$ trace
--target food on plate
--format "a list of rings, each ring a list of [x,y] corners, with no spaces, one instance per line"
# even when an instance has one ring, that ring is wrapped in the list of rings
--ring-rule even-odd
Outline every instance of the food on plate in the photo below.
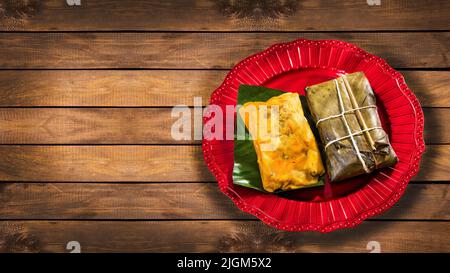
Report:
[[[285,93],[280,95],[272,97],[266,101],[250,102],[244,103],[239,109],[239,114],[250,134],[252,138],[257,157],[263,188],[269,192],[297,189],[310,186],[318,183],[320,177],[325,173],[317,143],[306,118],[305,118],[298,93]],[[274,113],[272,109],[278,109]],[[268,111],[260,111],[264,109]]]
[[[382,127],[376,105],[376,98],[368,80],[362,72],[356,72],[328,81],[307,87],[306,92],[307,100],[310,111],[318,129],[326,157],[327,172],[331,181],[339,181],[344,179],[371,172],[377,169],[394,165],[397,161],[396,155],[390,144],[388,136]]]

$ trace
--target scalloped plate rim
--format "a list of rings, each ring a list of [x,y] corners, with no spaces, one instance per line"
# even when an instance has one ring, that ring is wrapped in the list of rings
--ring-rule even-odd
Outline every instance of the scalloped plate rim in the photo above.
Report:
[[[229,86],[230,79],[244,66],[255,59],[260,59],[274,51],[280,48],[287,48],[304,45],[328,46],[332,45],[346,48],[361,56],[365,59],[374,63],[381,68],[383,72],[388,74],[391,78],[395,80],[399,89],[408,100],[411,105],[415,115],[415,152],[411,155],[412,161],[407,170],[403,172],[401,179],[391,194],[382,201],[376,207],[363,211],[351,219],[343,221],[336,221],[328,224],[302,223],[293,224],[289,223],[283,223],[250,204],[248,204],[240,197],[238,193],[227,185],[227,178],[218,165],[213,159],[211,141],[203,139],[202,144],[203,155],[207,166],[218,181],[218,185],[221,191],[232,200],[239,209],[247,213],[254,215],[266,224],[279,229],[289,231],[316,231],[324,233],[330,232],[337,229],[354,227],[358,225],[368,218],[382,213],[391,208],[400,198],[403,194],[411,178],[416,175],[419,169],[421,157],[425,150],[425,144],[423,138],[423,133],[424,121],[422,109],[418,100],[406,84],[403,76],[397,71],[388,65],[388,63],[383,59],[367,52],[353,44],[344,41],[334,40],[311,40],[301,38],[290,42],[282,43],[277,43],[262,51],[249,56],[238,63],[228,72],[224,80],[221,84],[212,94],[209,103],[213,104],[221,94],[223,89]],[[305,66],[304,64],[303,68],[320,68],[320,66]],[[329,203],[331,200],[320,202],[321,203]],[[348,196],[345,196],[334,200],[339,200]],[[207,121],[204,117],[203,122]]]

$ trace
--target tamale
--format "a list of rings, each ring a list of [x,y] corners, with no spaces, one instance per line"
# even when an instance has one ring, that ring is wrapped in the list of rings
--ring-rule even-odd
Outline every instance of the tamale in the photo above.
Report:
[[[306,92],[308,105],[319,132],[326,158],[327,172],[331,181],[338,181],[363,174],[369,173],[377,169],[394,165],[397,161],[396,155],[390,144],[387,133],[383,130],[377,110],[375,94],[363,72],[356,72],[328,81],[307,87]]]
[[[265,102],[247,102],[239,109],[239,113],[253,139],[253,142],[258,159],[258,163],[263,187],[266,191],[271,192],[279,190],[288,190],[297,189],[317,184],[321,175],[325,173],[320,154],[315,138],[304,115],[298,93],[285,93],[271,98]],[[278,117],[273,118],[267,110],[262,116],[261,107],[268,107],[278,106]],[[263,123],[269,123],[275,122],[274,126],[262,126]],[[264,148],[264,145],[272,148],[270,149]],[[277,128],[276,131],[270,128]]]

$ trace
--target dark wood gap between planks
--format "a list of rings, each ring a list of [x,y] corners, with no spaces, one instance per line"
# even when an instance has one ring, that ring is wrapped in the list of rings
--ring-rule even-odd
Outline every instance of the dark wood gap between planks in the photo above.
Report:
[[[10,218],[12,219],[2,218],[0,222],[16,222],[21,221],[28,222],[37,221],[60,222],[197,222],[201,221],[212,222],[224,221],[245,222],[261,222],[261,220],[257,218],[242,219],[238,218],[234,219],[233,218],[213,219],[204,218],[198,219],[146,219],[142,218],[130,219],[116,219],[112,218],[96,219],[78,219],[76,218],[72,219],[50,218],[44,218],[40,219],[28,218],[20,219],[22,218]],[[450,220],[444,219],[384,219],[368,218],[362,222],[429,222],[446,223],[450,222]],[[252,217],[251,215],[248,216]]]
[[[202,146],[202,143],[178,143],[180,144],[174,143],[0,143],[0,146]],[[450,145],[450,143],[443,142],[445,143],[426,143],[427,146],[446,146]]]
[[[83,108],[90,109],[170,109],[179,107],[181,106],[163,106],[165,105],[159,106],[83,106],[79,106],[76,105],[72,106],[0,106],[0,109],[34,109],[32,108],[39,109],[66,109],[64,108],[71,109],[85,109]],[[450,106],[422,106],[421,109],[449,109]],[[185,107],[192,109],[199,108],[204,108],[207,106],[200,106],[184,105],[180,107]]]
[[[25,68],[27,67],[19,68],[1,68],[0,66],[0,71],[226,71],[230,72],[233,67],[227,68],[216,68],[212,67],[208,68],[188,67],[184,68],[164,67],[108,67],[98,67],[76,68]],[[450,71],[450,66],[446,67],[404,67],[390,66],[394,69],[400,72],[403,71],[431,71],[429,72],[437,71]],[[234,63],[238,65],[238,62]]]
[[[354,33],[445,33],[450,32],[450,29],[444,29],[434,30],[430,29],[410,30],[342,30],[338,31],[328,30],[293,30],[287,31],[279,30],[273,31],[255,30],[241,31],[237,30],[219,31],[207,30],[203,31],[199,30],[184,30],[180,31],[172,30],[136,30],[131,29],[127,30],[62,30],[30,31],[10,31],[0,30],[0,34],[46,34],[85,33],[140,33],[144,34],[159,33],[187,34],[191,33],[206,34],[210,33],[213,34],[247,34],[251,33],[262,34],[290,34],[294,33],[299,34],[306,33],[331,34],[335,33],[339,34]]]
[[[136,184],[134,185],[145,184],[217,184],[218,182],[213,180],[207,181],[179,181],[175,182],[161,181],[72,181],[68,180],[62,181],[41,181],[19,180],[0,180],[0,184],[12,184],[16,183],[33,184],[44,184],[48,183],[55,184],[64,184],[68,183],[73,184],[113,184],[111,185],[118,184],[131,185]],[[446,185],[450,184],[450,180],[444,180],[440,181],[434,180],[413,180],[408,183],[414,185]]]

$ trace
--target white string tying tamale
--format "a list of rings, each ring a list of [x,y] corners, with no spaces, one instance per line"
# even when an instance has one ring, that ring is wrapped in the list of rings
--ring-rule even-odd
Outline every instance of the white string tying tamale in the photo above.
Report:
[[[358,102],[357,102],[346,76],[342,77],[342,78],[344,85],[344,89],[346,93],[349,98],[352,105],[352,108],[356,108],[355,115],[361,127],[366,130],[364,133],[365,137],[371,148],[373,152],[374,151],[376,150],[375,143],[372,138],[368,130],[367,131],[368,128],[359,108]]]
[[[382,126],[377,107],[375,96],[369,82],[363,72],[356,72],[328,81],[306,87],[308,105],[323,143],[327,166],[327,172],[332,182],[339,181],[369,172],[395,164],[397,160],[395,153],[390,145],[388,137]],[[346,149],[340,149],[341,143]]]
[[[352,109],[346,110],[345,111],[341,113],[336,115],[332,115],[324,118],[319,119],[316,123],[316,127],[317,126],[322,122],[333,118],[337,118],[349,113],[355,112],[357,110],[361,110],[371,108],[376,108],[376,106],[374,105],[367,105],[369,106],[365,106]]]
[[[382,129],[382,127],[371,127],[373,128],[369,128],[362,130],[356,132],[351,134],[353,136],[360,135],[366,132],[376,129]],[[339,141],[350,137],[350,135],[347,135],[333,140],[327,143],[324,148],[325,149],[332,144]]]
[[[359,107],[358,103],[355,98],[353,92],[349,83],[346,76],[343,76],[342,79],[344,84],[344,88],[345,92],[349,98],[353,108],[358,109],[354,112],[358,122],[362,128],[362,132],[364,133],[365,138],[369,145],[371,149],[371,154],[375,164],[375,167],[379,166],[378,165],[377,159],[373,152],[377,150],[377,149],[374,141],[370,134],[370,128],[367,126],[363,116],[362,117],[361,111],[357,108]]]
[[[361,163],[365,172],[369,173],[370,171],[367,166],[358,147],[354,138],[354,136],[358,135],[363,134],[372,130],[378,129],[382,129],[382,127],[376,127],[366,128],[362,130],[352,133],[351,129],[346,119],[345,114],[354,112],[361,109],[376,108],[376,106],[372,105],[354,108],[353,109],[345,110],[338,81],[335,78],[334,82],[336,87],[336,91],[338,96],[339,105],[341,113],[336,115],[332,115],[324,118],[319,119],[316,123],[317,127],[321,122],[335,118],[342,118],[344,124],[348,133],[348,135],[332,140],[325,144],[324,149],[327,149],[331,144],[335,143],[344,139],[350,138],[351,140],[352,146],[356,152],[357,156]]]

